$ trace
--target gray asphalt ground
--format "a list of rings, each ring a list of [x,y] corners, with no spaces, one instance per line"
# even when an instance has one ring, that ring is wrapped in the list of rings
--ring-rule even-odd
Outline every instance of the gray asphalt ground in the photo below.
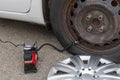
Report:
[[[23,57],[23,47],[20,47],[16,48],[13,46],[9,44],[6,44],[0,43],[0,80],[47,80],[47,76],[49,71],[52,66],[53,65],[60,60],[70,56],[70,54],[66,52],[62,53],[60,53],[54,50],[53,48],[49,47],[44,47],[39,53],[39,61],[37,66],[38,70],[38,73],[32,74],[24,74]],[[39,25],[35,25],[27,23],[15,21],[7,20],[0,19],[0,39],[5,40],[11,41],[15,43],[20,43],[33,44],[37,40],[40,45],[44,43],[49,42],[53,44],[59,48],[62,48],[58,41],[57,40],[55,36],[52,32],[47,32],[44,27],[42,27]]]

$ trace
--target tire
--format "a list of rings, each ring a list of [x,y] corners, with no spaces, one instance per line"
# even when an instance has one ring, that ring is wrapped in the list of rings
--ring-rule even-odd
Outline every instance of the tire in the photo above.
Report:
[[[75,0],[52,0],[52,3],[50,7],[50,18],[52,26],[54,32],[57,37],[57,38],[62,45],[64,47],[65,47],[72,42],[77,40],[78,41],[81,43],[78,45],[73,46],[67,50],[70,52],[74,55],[78,55],[82,54],[87,55],[96,55],[112,60],[117,63],[119,63],[120,62],[119,57],[120,59],[120,39],[118,38],[114,38],[111,36],[116,36],[116,33],[120,33],[120,29],[119,22],[120,18],[120,14],[113,15],[115,16],[114,18],[112,14],[109,13],[113,13],[116,12],[111,10],[113,10],[112,8],[118,6],[116,5],[120,5],[118,3],[116,4],[112,4],[114,0],[101,0],[94,4],[93,4],[94,2],[89,3],[89,0],[79,0],[79,1]],[[82,23],[82,19],[77,18],[80,17],[80,18],[84,16],[84,13],[87,13],[92,10],[94,13],[94,10],[99,10],[105,15],[104,19],[105,18],[107,22],[106,21],[105,28],[106,32],[94,31],[90,33],[91,32],[84,31],[80,31],[85,27],[86,29],[86,24],[84,24],[83,25],[84,21],[83,19],[83,23]],[[94,26],[98,26],[102,24],[98,22],[100,21],[93,18],[90,24],[90,25],[93,24]],[[111,9],[110,10],[104,7],[105,6],[101,3],[111,3]],[[80,1],[82,1],[80,3],[83,4],[88,2],[88,4],[91,4],[85,7],[83,5],[82,8],[77,8],[81,6],[80,5],[79,3],[76,3]],[[101,39],[100,41],[101,37],[102,36],[100,35],[105,36],[105,40],[108,40],[108,42],[104,43]],[[88,40],[88,38],[82,35],[82,34],[88,34],[89,35],[90,35],[90,37]],[[73,14],[75,14],[74,17],[76,18],[71,21],[70,19],[71,15],[73,19]],[[118,13],[120,13],[119,7],[115,9],[117,11],[118,9]],[[76,23],[78,22],[76,21],[81,20],[80,23],[82,24]],[[96,36],[95,37],[90,40],[91,36],[94,36]],[[107,23],[109,23],[111,27],[109,28]],[[97,27],[97,28],[95,27],[96,30],[100,28]],[[120,37],[120,35],[118,36],[117,34],[117,37]],[[70,12],[73,11],[75,12]],[[100,39],[96,39],[99,38],[100,38]],[[107,20],[108,18],[108,22]],[[95,19],[95,23],[94,21]],[[74,28],[75,26],[75,30]],[[101,2],[102,1],[104,2]],[[76,8],[78,9],[75,9]],[[112,17],[109,17],[110,16]],[[109,42],[111,43],[108,43]]]

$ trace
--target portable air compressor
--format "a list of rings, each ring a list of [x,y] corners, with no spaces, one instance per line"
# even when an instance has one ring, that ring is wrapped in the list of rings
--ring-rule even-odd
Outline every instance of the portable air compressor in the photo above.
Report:
[[[24,48],[24,73],[36,73],[37,71],[36,65],[38,60],[38,55],[37,48],[33,47],[29,45],[26,45]]]

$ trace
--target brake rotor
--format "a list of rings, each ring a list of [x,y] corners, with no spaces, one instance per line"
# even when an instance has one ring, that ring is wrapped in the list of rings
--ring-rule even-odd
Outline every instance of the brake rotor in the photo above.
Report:
[[[66,59],[54,65],[51,69],[48,75],[48,79],[46,80],[120,80],[120,68],[114,63],[110,61],[99,57],[93,56],[73,56],[71,57]]]
[[[118,47],[120,43],[120,11],[120,7],[119,0],[73,0],[69,6],[69,8],[66,15],[70,15],[68,16],[67,17],[67,23],[70,28],[71,33],[75,38],[77,37],[80,42],[80,46],[83,48],[87,49],[89,51],[96,51],[100,52],[100,50],[105,50],[114,49]]]

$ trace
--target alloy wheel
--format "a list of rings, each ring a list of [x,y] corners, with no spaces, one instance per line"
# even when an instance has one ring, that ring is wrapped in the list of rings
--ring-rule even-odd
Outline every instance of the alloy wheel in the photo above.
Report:
[[[66,59],[62,61],[61,61],[53,66],[50,71],[48,77],[48,79],[46,80],[120,80],[120,68],[114,63],[108,60],[95,56],[73,56],[71,57]]]

